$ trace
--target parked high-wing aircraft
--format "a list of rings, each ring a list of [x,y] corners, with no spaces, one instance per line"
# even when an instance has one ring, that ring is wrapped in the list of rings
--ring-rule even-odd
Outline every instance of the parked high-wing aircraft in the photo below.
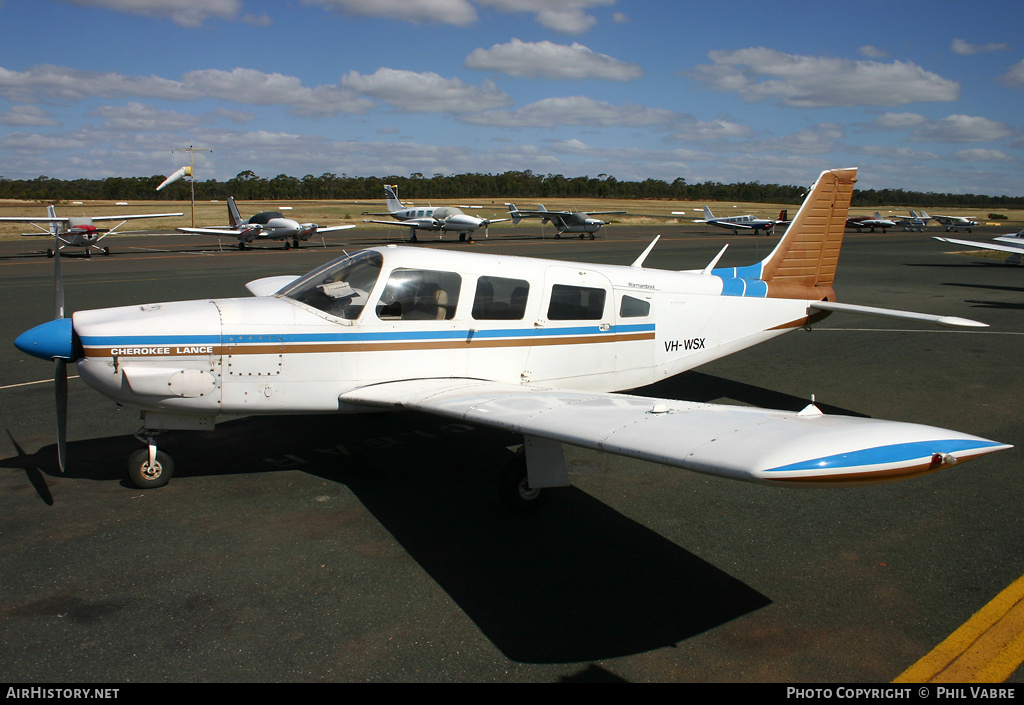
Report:
[[[1008,253],[1009,255],[1004,261],[1009,264],[1020,264],[1024,250],[1024,229],[1016,233],[995,237],[992,242],[981,242],[939,237],[932,237],[936,240],[948,243]]]
[[[29,237],[42,236],[55,238],[55,248],[47,250],[47,257],[53,257],[56,250],[63,250],[67,247],[83,247],[86,258],[90,256],[93,248],[105,255],[109,255],[109,248],[98,244],[105,237],[129,220],[149,218],[172,217],[182,216],[183,213],[168,213],[100,216],[57,216],[53,205],[48,205],[46,217],[0,217],[0,222],[21,222],[30,223],[40,231],[22,234]],[[112,228],[106,229],[97,228],[94,222],[119,220],[123,221]]]
[[[961,230],[966,230],[969,234],[973,228],[977,226],[977,221],[966,217],[942,215],[930,216],[945,227],[946,232]]]
[[[490,224],[510,220],[506,218],[496,219],[480,218],[466,214],[460,207],[405,207],[401,202],[390,185],[384,185],[388,213],[380,214],[370,213],[366,215],[389,215],[394,219],[390,221],[366,220],[362,222],[406,227],[410,229],[409,242],[417,242],[416,230],[439,231],[442,236],[447,232],[458,232],[460,241],[473,241],[472,235],[479,228],[488,228]]]
[[[864,227],[870,228],[870,232],[874,232],[877,226],[882,232],[886,234],[887,228],[896,227],[897,223],[892,220],[885,219],[876,211],[873,216],[857,216],[847,218],[846,227],[854,228],[860,233]]]
[[[561,446],[566,443],[730,478],[777,485],[829,486],[883,482],[931,472],[1009,446],[955,431],[878,419],[823,415],[812,403],[799,413],[633,396],[616,392],[638,388],[818,321],[833,312],[851,312],[959,326],[985,326],[970,320],[838,303],[832,286],[857,169],[838,169],[822,172],[787,232],[765,259],[751,266],[716,268],[724,249],[704,269],[684,272],[644,268],[657,237],[631,265],[615,266],[389,245],[351,253],[301,276],[270,277],[246,284],[253,297],[187,301],[82,311],[63,317],[63,288],[56,277],[55,319],[23,333],[14,343],[23,352],[55,363],[59,462],[64,467],[68,362],[74,363],[82,381],[119,404],[142,410],[144,447],[131,456],[128,473],[140,487],[162,486],[173,472],[173,460],[156,446],[159,429],[210,430],[218,420],[238,415],[359,412],[386,409],[413,409],[521,434],[524,450],[502,475],[505,500],[516,506],[533,506],[541,488],[569,485]]]
[[[755,231],[764,230],[766,235],[773,231],[776,221],[767,219],[760,219],[750,214],[738,216],[724,217],[715,217],[708,206],[703,206],[705,218],[692,220],[696,223],[704,223],[732,230],[734,234],[738,234],[739,230],[751,230]],[[686,215],[686,213],[672,211],[672,215]]]
[[[541,218],[543,224],[550,222],[557,227],[556,239],[565,233],[578,233],[581,239],[588,235],[591,240],[595,239],[595,233],[608,223],[591,216],[596,215],[623,214],[627,211],[605,211],[585,212],[563,211],[548,211],[544,205],[539,205],[535,211],[526,211],[518,209],[514,204],[508,203],[508,207],[514,224],[518,224],[523,218]]]
[[[913,210],[909,210],[908,216],[900,216],[895,219],[896,225],[902,227],[905,232],[924,232],[927,222],[932,218],[926,212],[922,211],[919,213]]]
[[[321,227],[314,223],[300,223],[284,216],[279,212],[261,212],[243,220],[240,215],[233,197],[229,197],[227,203],[229,224],[228,228],[177,228],[183,233],[235,237],[238,241],[238,249],[245,249],[245,245],[257,240],[283,240],[285,249],[300,247],[300,241],[308,240],[312,235],[356,228],[355,225],[343,225],[327,227]]]

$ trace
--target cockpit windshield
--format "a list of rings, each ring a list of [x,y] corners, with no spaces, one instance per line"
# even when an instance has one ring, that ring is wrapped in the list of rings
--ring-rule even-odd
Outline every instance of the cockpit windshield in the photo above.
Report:
[[[283,288],[277,293],[338,317],[353,320],[357,319],[362,311],[382,269],[383,257],[379,252],[367,250],[330,262]]]

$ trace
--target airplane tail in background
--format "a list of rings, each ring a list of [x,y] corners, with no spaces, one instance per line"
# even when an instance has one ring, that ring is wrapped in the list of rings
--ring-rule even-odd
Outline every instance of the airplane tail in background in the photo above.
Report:
[[[517,225],[521,222],[522,218],[518,209],[513,203],[509,203],[508,205],[511,218],[513,223]]]
[[[733,269],[716,270],[712,273],[726,278],[726,293],[730,295],[751,296],[765,296],[771,298],[802,298],[835,301],[833,284],[850,204],[856,178],[856,168],[826,170],[819,177],[783,237],[770,255],[757,265]]]
[[[243,221],[238,210],[233,197],[229,197],[227,201],[228,213],[230,227],[237,228],[241,226]]]
[[[49,234],[55,237],[60,233],[60,223],[56,221],[49,221]],[[55,206],[50,204],[47,208],[47,213],[49,218],[56,218]]]
[[[389,185],[384,186],[386,202],[389,212],[395,212],[403,209],[403,206],[393,189],[393,187]]]
[[[709,221],[715,219],[709,207],[705,206],[704,205],[703,209],[705,221]]]

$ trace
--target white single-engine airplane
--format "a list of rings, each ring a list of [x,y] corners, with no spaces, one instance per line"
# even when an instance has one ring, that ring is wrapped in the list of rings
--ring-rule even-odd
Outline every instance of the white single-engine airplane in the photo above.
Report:
[[[109,255],[109,248],[98,244],[105,237],[129,220],[149,218],[172,217],[182,216],[184,213],[172,213],[96,216],[57,216],[53,205],[48,205],[46,217],[0,217],[0,222],[21,222],[30,223],[40,231],[22,234],[29,237],[42,236],[54,237],[55,241],[54,249],[47,249],[47,257],[53,257],[55,252],[69,247],[82,247],[87,258],[94,248],[105,255]],[[95,222],[121,220],[122,222],[112,228],[106,229],[97,228]]]
[[[870,232],[874,232],[877,226],[882,232],[886,234],[887,228],[896,227],[897,223],[896,221],[885,219],[876,211],[873,216],[863,216],[847,217],[846,226],[854,228],[860,233],[864,227],[870,228]]]
[[[628,267],[390,246],[361,250],[300,276],[271,277],[246,284],[253,297],[175,302],[83,311],[65,319],[59,284],[55,319],[23,333],[14,343],[21,351],[54,362],[58,407],[58,455],[63,468],[67,362],[74,362],[82,380],[118,404],[142,410],[144,447],[131,456],[129,477],[142,488],[165,484],[173,471],[172,461],[155,443],[158,430],[211,429],[218,420],[237,415],[360,412],[385,409],[412,409],[522,434],[525,449],[501,476],[507,502],[531,507],[542,488],[569,485],[561,445],[566,443],[735,479],[778,485],[829,486],[883,482],[923,474],[1011,446],[954,431],[907,423],[822,414],[812,403],[799,413],[616,394],[648,384],[810,324],[838,310],[931,322],[949,326],[985,326],[969,320],[837,303],[832,285],[857,169],[823,171],[785,235],[764,261],[740,268],[714,268],[725,249],[705,269],[681,272],[644,268],[643,263],[657,239]]]
[[[927,222],[933,218],[924,211],[918,212],[909,209],[908,216],[901,216],[896,218],[896,225],[901,226],[905,232],[922,232],[926,229]]]
[[[740,230],[753,230],[756,234],[757,230],[764,230],[766,235],[773,231],[776,221],[768,219],[760,219],[750,214],[730,217],[715,217],[708,206],[703,206],[705,218],[692,220],[696,223],[703,223],[732,230],[735,235]],[[672,215],[684,215],[687,213],[673,211]]]
[[[472,234],[479,228],[488,228],[490,224],[510,220],[506,218],[500,219],[490,219],[480,218],[466,214],[460,207],[405,207],[401,202],[390,185],[384,185],[388,213],[380,215],[390,215],[394,220],[389,221],[373,220],[366,220],[362,222],[406,227],[410,229],[409,242],[417,242],[416,230],[439,231],[442,236],[447,232],[459,232],[459,241],[473,241]]]
[[[945,226],[945,232],[961,230],[966,230],[969,234],[973,228],[977,226],[977,221],[966,217],[942,215],[936,215],[930,217]]]
[[[537,211],[524,211],[519,209],[513,204],[509,202],[508,207],[514,224],[518,224],[523,218],[541,218],[544,224],[551,222],[557,227],[556,238],[566,233],[579,233],[580,240],[588,235],[591,240],[595,239],[595,233],[608,223],[604,221],[591,216],[596,215],[626,214],[626,211],[608,211],[586,212],[562,211],[549,211],[542,205],[538,205]]]
[[[283,240],[285,249],[300,247],[300,241],[308,240],[312,235],[355,228],[355,225],[343,225],[327,227],[321,227],[314,223],[300,223],[284,216],[279,212],[261,212],[243,220],[240,215],[233,197],[229,197],[227,203],[229,224],[228,228],[178,228],[179,231],[191,234],[237,237],[239,250],[256,240]]]
[[[1024,229],[1016,233],[995,237],[992,242],[981,242],[940,237],[933,237],[933,239],[943,242],[971,247],[1008,253],[1009,255],[1003,262],[1010,264],[1019,265],[1024,254]]]

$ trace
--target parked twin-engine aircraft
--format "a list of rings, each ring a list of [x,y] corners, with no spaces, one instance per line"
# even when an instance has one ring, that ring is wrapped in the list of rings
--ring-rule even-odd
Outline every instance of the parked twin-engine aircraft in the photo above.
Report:
[[[973,228],[977,226],[977,221],[966,217],[942,215],[936,215],[930,217],[945,226],[946,232],[961,230],[966,230],[969,234]]]
[[[301,276],[270,277],[246,285],[254,297],[176,302],[83,311],[65,319],[59,285],[54,319],[19,336],[18,349],[56,364],[59,457],[63,468],[67,362],[74,362],[82,380],[120,405],[142,410],[145,447],[131,456],[130,477],[140,487],[166,484],[174,466],[169,456],[156,448],[159,429],[212,429],[217,420],[235,415],[359,412],[386,409],[413,409],[522,434],[525,450],[504,474],[505,497],[510,503],[531,506],[542,488],[569,484],[561,447],[566,443],[735,479],[778,485],[830,486],[884,482],[922,474],[1010,446],[963,433],[907,423],[823,414],[812,404],[799,413],[641,397],[615,392],[643,386],[810,324],[836,311],[929,321],[948,326],[984,326],[969,320],[836,303],[832,286],[857,169],[823,171],[783,238],[765,260],[747,267],[715,268],[725,249],[703,270],[678,272],[643,267],[657,239],[628,267],[386,245],[355,252]]]
[[[735,235],[740,230],[751,230],[755,231],[764,230],[766,235],[773,231],[776,221],[767,219],[760,219],[748,214],[739,216],[725,217],[715,217],[708,206],[703,206],[705,218],[692,220],[696,223],[704,223],[732,230]],[[685,212],[672,212],[673,215],[685,215]]]
[[[939,241],[954,244],[1009,253],[1008,257],[1004,261],[1008,264],[1020,264],[1024,250],[1024,229],[1016,233],[995,237],[992,242],[981,242],[938,237],[932,238]]]
[[[98,244],[105,237],[129,220],[137,219],[182,216],[184,213],[172,213],[96,216],[69,216],[57,217],[54,206],[50,204],[47,208],[47,217],[0,217],[0,222],[22,222],[31,223],[39,232],[23,233],[24,237],[47,236],[55,239],[54,249],[47,249],[47,257],[53,257],[56,250],[62,250],[68,247],[83,247],[86,258],[90,256],[93,249],[109,256],[109,248]],[[106,229],[97,228],[94,222],[119,220],[123,221],[112,228]]]
[[[508,207],[514,224],[518,224],[523,218],[541,218],[543,224],[551,222],[557,227],[556,239],[565,233],[578,233],[581,240],[587,235],[593,240],[597,231],[608,223],[591,216],[596,215],[623,214],[627,211],[609,211],[587,212],[561,211],[548,211],[544,205],[539,205],[535,211],[526,211],[518,209],[514,204],[508,203]]]
[[[389,221],[373,220],[366,220],[362,222],[406,227],[410,229],[410,242],[417,242],[416,230],[440,231],[442,236],[447,232],[458,232],[460,241],[473,241],[472,235],[479,228],[488,228],[491,223],[508,221],[508,219],[480,218],[466,214],[460,207],[404,207],[390,185],[384,185],[388,213],[378,214],[370,213],[366,215],[390,215],[394,220]]]
[[[848,217],[846,223],[846,227],[854,228],[860,233],[864,227],[870,228],[870,232],[874,232],[877,226],[882,232],[886,234],[887,228],[896,227],[897,223],[893,220],[885,219],[876,211],[873,216],[862,216]]]
[[[183,233],[235,237],[238,241],[238,248],[243,249],[255,240],[283,240],[285,249],[300,247],[300,241],[308,240],[312,235],[355,228],[355,224],[326,227],[321,227],[314,223],[300,223],[284,216],[279,212],[261,212],[243,220],[240,215],[233,197],[229,197],[227,203],[229,224],[228,228],[177,228]]]

